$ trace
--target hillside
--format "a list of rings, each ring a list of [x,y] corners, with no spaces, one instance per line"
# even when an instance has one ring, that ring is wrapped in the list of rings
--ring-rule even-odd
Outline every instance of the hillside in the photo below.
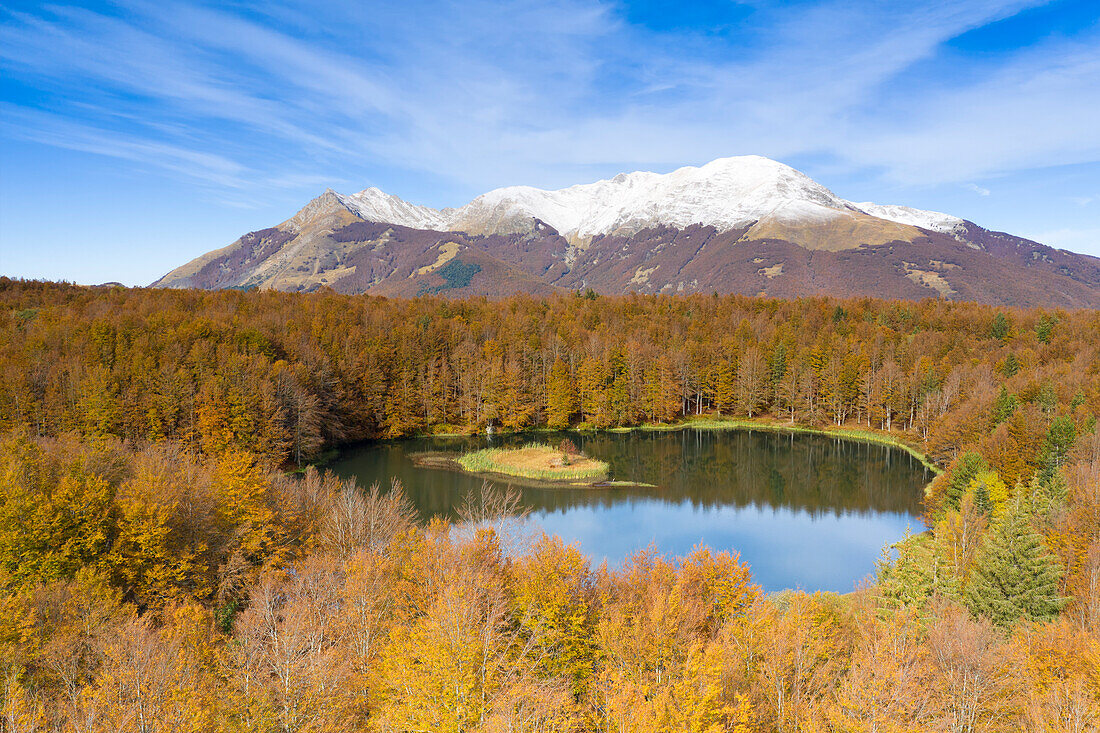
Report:
[[[458,208],[438,210],[412,204],[373,188],[349,196],[328,190],[279,225],[248,234],[165,275],[153,286],[175,288],[267,288],[295,292],[330,287],[339,292],[406,296],[438,293],[447,297],[490,296],[591,288],[601,293],[721,293],[791,297],[818,295],[920,298],[931,297],[1030,307],[1100,307],[1100,260],[987,229],[955,216],[905,207],[848,202],[796,170],[765,158],[747,155],[662,174],[638,172],[551,192],[522,186],[491,191]]]

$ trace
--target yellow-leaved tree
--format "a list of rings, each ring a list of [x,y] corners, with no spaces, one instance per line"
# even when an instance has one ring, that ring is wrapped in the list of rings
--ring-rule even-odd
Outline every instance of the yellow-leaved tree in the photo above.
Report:
[[[213,620],[209,613],[197,605],[186,603],[165,611],[163,624],[158,626],[150,616],[132,617],[119,625],[103,642],[101,672],[93,684],[85,688],[81,707],[82,717],[92,723],[90,731],[133,731],[137,733],[167,733],[177,731],[204,733],[226,730],[233,713],[222,704],[223,698],[218,689],[217,655],[211,631]]]
[[[196,528],[208,517],[191,516],[192,509],[205,503],[196,494],[200,488],[163,453],[147,453],[138,459],[133,476],[119,487],[115,501],[117,513],[117,536],[106,559],[115,586],[128,589],[129,596],[141,605],[162,606],[169,600],[186,596],[206,599],[214,590],[214,570],[208,538]]]
[[[594,671],[596,649],[593,640],[594,615],[592,605],[594,598],[593,580],[586,558],[575,545],[565,546],[560,538],[543,535],[528,554],[518,558],[512,569],[511,614],[519,628],[518,647],[532,657],[533,669],[540,675],[548,678],[560,676],[568,680],[575,695],[580,695]]]
[[[489,718],[495,700],[522,676],[509,654],[515,636],[508,627],[508,602],[505,587],[504,562],[495,533],[483,529],[469,543],[455,543],[448,524],[435,520],[408,554],[405,621],[391,631],[380,663],[381,677],[376,712],[379,729],[452,733],[471,730]]]
[[[227,525],[234,530],[239,551],[248,562],[254,565],[274,564],[285,559],[289,551],[280,532],[281,522],[269,499],[270,483],[258,464],[255,456],[245,450],[228,449],[217,456],[214,468],[214,483],[220,514]]]
[[[733,720],[735,709],[723,686],[725,648],[713,642],[723,625],[745,613],[760,592],[752,583],[748,569],[736,555],[697,549],[676,567],[648,550],[626,560],[621,571],[608,577],[596,628],[601,664],[592,689],[602,716],[601,726],[610,731],[653,730],[719,731]]]

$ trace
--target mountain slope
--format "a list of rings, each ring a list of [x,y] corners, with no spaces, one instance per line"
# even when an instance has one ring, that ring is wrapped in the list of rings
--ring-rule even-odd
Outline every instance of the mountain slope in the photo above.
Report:
[[[757,156],[743,156],[660,174],[636,172],[552,192],[524,186],[496,189],[459,208],[437,209],[411,204],[372,187],[350,196],[327,190],[282,224],[246,235],[171,272],[153,284],[158,287],[314,289],[319,287],[406,297],[423,294],[499,296],[517,292],[544,294],[559,289],[592,288],[601,292],[734,292],[788,297],[823,294],[913,298],[938,297],[1025,306],[1100,307],[1100,259],[1062,251],[1004,233],[990,231],[955,216],[905,207],[846,201],[791,167]]]

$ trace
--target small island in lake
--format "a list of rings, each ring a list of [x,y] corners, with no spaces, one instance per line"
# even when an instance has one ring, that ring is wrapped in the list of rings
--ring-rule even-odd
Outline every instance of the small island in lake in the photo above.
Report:
[[[585,455],[567,438],[557,446],[540,443],[529,443],[517,448],[488,448],[459,455],[448,453],[422,453],[411,456],[416,464],[425,467],[451,469],[491,479],[506,479],[517,484],[542,487],[597,488],[640,485],[632,482],[608,481],[609,467],[607,463]]]

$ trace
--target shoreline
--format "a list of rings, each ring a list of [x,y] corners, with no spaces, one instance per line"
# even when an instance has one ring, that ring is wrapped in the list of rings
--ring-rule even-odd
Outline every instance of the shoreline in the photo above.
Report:
[[[927,496],[933,480],[945,471],[920,450],[894,434],[869,428],[823,427],[778,421],[773,417],[753,418],[727,418],[710,415],[688,417],[675,423],[645,423],[640,425],[607,428],[573,427],[565,429],[537,427],[516,431],[498,431],[493,435],[504,436],[537,435],[544,433],[574,432],[578,434],[648,432],[674,432],[688,429],[711,430],[755,430],[781,433],[817,435],[899,449],[919,461],[933,476],[923,487],[923,493]],[[425,465],[425,467],[452,470],[492,481],[506,481],[535,488],[589,489],[630,487],[655,488],[652,484],[633,482],[609,481],[572,484],[567,481],[546,481],[493,472],[479,473],[468,471],[454,460],[454,465]],[[338,459],[350,446],[425,438],[461,438],[484,437],[484,433],[453,432],[434,432],[396,438],[379,438],[357,441],[326,449],[318,459],[286,472],[290,476],[299,476],[309,467],[320,469]]]
[[[917,448],[903,441],[895,434],[868,428],[822,427],[777,421],[770,417],[761,419],[700,417],[680,423],[660,424],[649,424],[626,428],[609,428],[608,432],[650,431],[654,432],[680,430],[690,428],[709,430],[726,430],[733,429],[756,430],[784,433],[820,435],[858,442],[881,445],[901,449],[915,458],[926,468],[937,476],[944,471]]]
[[[521,435],[556,432],[597,433],[672,432],[688,429],[717,430],[757,430],[783,433],[820,435],[858,442],[888,446],[902,450],[918,460],[923,466],[937,476],[943,473],[945,469],[938,466],[924,453],[916,447],[904,441],[894,433],[867,428],[833,427],[812,426],[776,420],[770,417],[762,418],[730,418],[705,415],[689,417],[679,422],[665,423],[645,423],[640,425],[605,428],[592,428],[581,426],[560,429],[539,427],[515,431],[498,431],[493,435]],[[483,435],[483,433],[438,432],[421,434],[407,437],[469,437]]]

